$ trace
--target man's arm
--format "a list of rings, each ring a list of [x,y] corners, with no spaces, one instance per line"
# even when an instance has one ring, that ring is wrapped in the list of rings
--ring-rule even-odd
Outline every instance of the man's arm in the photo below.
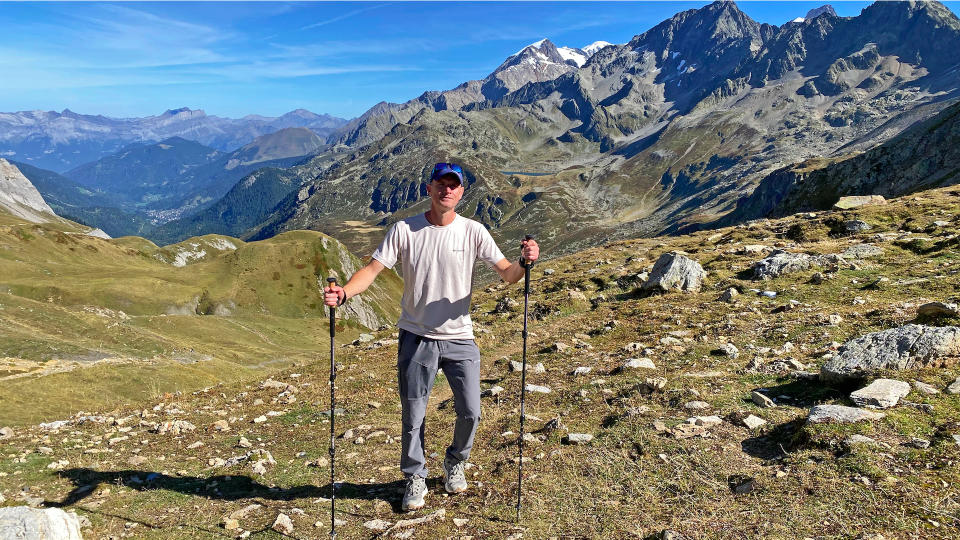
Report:
[[[504,281],[510,283],[515,283],[524,277],[525,273],[524,267],[520,265],[519,261],[510,262],[505,258],[497,262],[493,267]],[[531,239],[521,241],[522,253],[522,257],[531,263],[537,260],[539,256],[539,247],[535,240]]]
[[[348,281],[344,286],[324,287],[324,301],[327,306],[335,307],[348,299],[360,294],[370,286],[378,275],[385,267],[379,260],[372,259],[369,263],[356,272]]]

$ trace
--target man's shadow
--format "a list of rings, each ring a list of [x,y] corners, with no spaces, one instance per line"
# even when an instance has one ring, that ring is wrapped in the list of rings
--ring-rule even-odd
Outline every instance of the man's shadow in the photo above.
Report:
[[[95,493],[100,485],[120,485],[140,491],[164,490],[228,501],[258,498],[268,500],[287,501],[306,498],[330,498],[331,488],[329,483],[323,486],[303,485],[286,488],[271,487],[260,483],[248,476],[240,475],[219,475],[208,477],[186,476],[172,476],[153,471],[135,470],[101,471],[85,468],[72,468],[57,472],[61,477],[66,478],[74,484],[75,488],[60,501],[46,501],[45,507],[65,507],[75,505]],[[336,495],[337,499],[381,500],[389,503],[395,512],[401,512],[401,503],[405,482],[398,480],[391,482],[360,484],[345,482],[336,482]]]

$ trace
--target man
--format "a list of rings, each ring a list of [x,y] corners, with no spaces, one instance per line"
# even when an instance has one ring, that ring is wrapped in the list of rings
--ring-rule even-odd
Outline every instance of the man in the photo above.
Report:
[[[337,306],[367,289],[381,271],[401,260],[404,282],[398,352],[398,378],[402,409],[402,451],[400,465],[407,482],[402,504],[403,511],[422,509],[427,491],[424,451],[424,421],[428,399],[438,369],[442,369],[453,392],[457,417],[451,445],[447,448],[443,465],[446,492],[459,493],[468,489],[463,466],[469,456],[480,415],[480,353],[475,342],[469,314],[474,264],[478,258],[494,268],[504,281],[515,283],[525,275],[524,264],[537,260],[540,248],[533,239],[521,241],[522,257],[511,263],[505,258],[484,226],[476,221],[457,215],[455,209],[464,194],[464,176],[461,166],[451,163],[436,163],[426,190],[432,203],[428,212],[394,223],[368,264],[356,272],[343,287],[336,286],[324,288],[326,306]]]

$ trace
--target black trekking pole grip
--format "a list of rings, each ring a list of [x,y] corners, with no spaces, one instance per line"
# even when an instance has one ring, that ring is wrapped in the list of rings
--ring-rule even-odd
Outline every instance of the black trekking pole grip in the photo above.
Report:
[[[336,538],[335,501],[335,492],[336,492],[334,467],[335,459],[335,382],[336,375],[335,355],[335,346],[334,342],[336,329],[335,328],[336,323],[335,306],[330,306],[329,320],[330,324],[330,435],[329,453],[330,463],[331,511],[331,525],[330,538]],[[332,287],[336,285],[337,279],[330,276],[327,280],[328,286]]]

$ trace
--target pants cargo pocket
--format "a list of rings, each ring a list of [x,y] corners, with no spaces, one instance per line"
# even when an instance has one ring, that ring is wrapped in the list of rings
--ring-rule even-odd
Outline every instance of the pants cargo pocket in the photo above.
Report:
[[[425,343],[422,337],[406,331],[401,331],[398,352],[398,378],[400,397],[406,399],[422,398],[430,393],[438,368],[438,356],[429,343]]]

